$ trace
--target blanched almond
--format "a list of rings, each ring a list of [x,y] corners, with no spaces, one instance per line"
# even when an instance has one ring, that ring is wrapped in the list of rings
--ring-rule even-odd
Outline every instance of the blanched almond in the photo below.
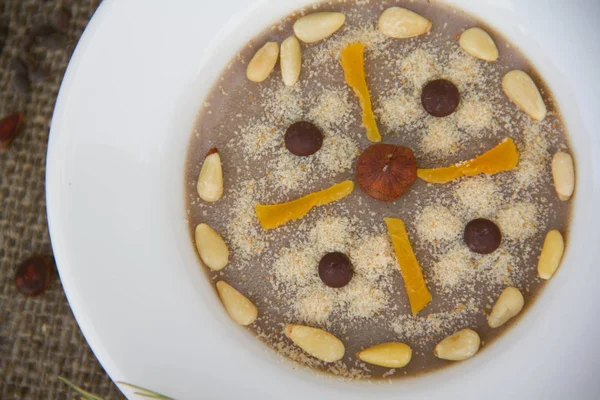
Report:
[[[313,43],[329,37],[339,29],[341,28],[345,21],[345,15],[338,12],[317,12],[300,18],[294,23],[293,28],[295,35],[304,42],[309,43]]]
[[[385,10],[380,16],[378,24],[380,32],[386,36],[394,38],[408,38],[428,33],[432,26],[432,22],[422,16],[407,9],[399,7],[392,7]]]
[[[570,199],[574,190],[575,180],[573,160],[571,156],[567,153],[562,152],[558,152],[553,156],[552,163],[552,172],[555,189],[561,201],[566,201]]]
[[[281,45],[280,58],[280,66],[283,80],[286,86],[293,86],[298,80],[301,69],[301,49],[299,41],[297,40],[295,36],[290,36],[283,41]]]
[[[501,294],[494,305],[490,314],[487,318],[488,323],[490,327],[495,328],[500,327],[509,320],[520,313],[524,305],[524,298],[520,291],[514,287],[507,287]]]
[[[371,364],[388,368],[401,368],[407,365],[410,361],[412,357],[412,351],[410,347],[404,343],[394,342],[387,342],[363,350],[356,354],[358,358],[363,361]]]
[[[538,273],[541,279],[550,279],[557,269],[560,264],[564,250],[564,241],[560,232],[556,230],[552,230],[547,233],[540,256],[538,263]]]
[[[532,118],[539,121],[545,118],[547,111],[546,106],[536,85],[528,74],[519,70],[514,70],[507,73],[504,77],[502,81],[503,90],[509,99]]]
[[[344,356],[345,348],[344,343],[330,333],[320,329],[301,325],[291,324],[287,324],[285,328],[284,333],[288,338],[303,350],[314,357],[326,362],[334,362],[339,360]]]
[[[206,156],[199,175],[197,185],[197,192],[201,199],[210,202],[214,202],[220,199],[223,193],[223,176],[220,155],[216,147],[209,150]]]
[[[252,324],[256,319],[258,314],[258,310],[252,302],[242,294],[224,281],[219,281],[216,285],[220,298],[227,312],[234,321],[240,325],[244,326]]]
[[[261,48],[255,54],[247,66],[246,75],[249,80],[255,82],[261,82],[267,79],[267,78],[273,70],[276,64],[279,54],[279,45],[275,42],[268,42]]]
[[[481,29],[476,27],[465,30],[461,35],[459,41],[460,46],[469,54],[477,58],[487,61],[496,61],[498,57],[498,49],[493,40],[488,33]]]
[[[480,346],[480,337],[476,332],[470,329],[463,329],[450,336],[447,337],[437,344],[434,350],[434,355],[439,358],[452,361],[460,361],[468,359],[474,356],[477,352]]]
[[[222,269],[228,264],[229,251],[227,246],[221,236],[207,224],[202,223],[197,226],[195,230],[195,244],[202,261],[211,269],[217,271]]]

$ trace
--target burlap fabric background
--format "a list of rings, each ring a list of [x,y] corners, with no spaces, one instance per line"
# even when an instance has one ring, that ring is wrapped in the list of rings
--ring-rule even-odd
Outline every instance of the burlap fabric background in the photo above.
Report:
[[[60,83],[74,47],[100,0],[0,0],[0,24],[9,27],[5,45],[0,55],[0,117],[21,110],[26,115],[23,128],[8,149],[0,152],[0,400],[50,399],[73,399],[74,393],[55,377],[61,375],[90,391],[108,400],[124,398],[102,369],[84,339],[73,317],[55,271],[48,291],[36,298],[26,298],[14,288],[14,272],[19,263],[31,255],[44,254],[52,257],[46,218],[44,186],[46,151],[51,117]],[[69,43],[52,52],[35,45],[29,52],[23,52],[30,28],[49,21],[53,11],[61,6],[71,11],[72,16],[67,33]],[[50,75],[44,82],[34,83],[28,93],[20,94],[13,86],[12,57],[35,57],[49,68]]]

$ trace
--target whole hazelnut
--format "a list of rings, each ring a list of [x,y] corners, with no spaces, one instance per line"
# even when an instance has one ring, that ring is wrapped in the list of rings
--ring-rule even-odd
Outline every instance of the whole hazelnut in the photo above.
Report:
[[[396,200],[406,192],[416,179],[417,175],[416,159],[411,149],[403,146],[398,146],[390,144],[374,144],[366,149],[359,157],[357,164],[355,177],[358,184],[366,194],[378,200],[386,202],[392,202]]]
[[[25,260],[18,268],[15,274],[15,284],[18,291],[27,296],[36,296],[44,292],[47,288],[49,286],[52,273],[52,267],[48,259],[43,256],[37,255]]]

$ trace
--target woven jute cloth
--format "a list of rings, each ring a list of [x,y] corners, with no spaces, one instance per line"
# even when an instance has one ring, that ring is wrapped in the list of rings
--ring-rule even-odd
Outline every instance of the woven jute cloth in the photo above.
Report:
[[[20,110],[26,115],[22,129],[7,149],[0,152],[0,400],[57,399],[73,399],[76,395],[56,377],[63,376],[87,390],[107,400],[124,398],[106,374],[85,341],[72,314],[55,269],[48,290],[39,296],[32,298],[25,297],[16,290],[14,281],[16,268],[24,260],[33,255],[42,254],[52,259],[52,251],[47,227],[44,177],[47,146],[51,118],[56,98],[63,75],[75,45],[98,5],[99,0],[0,0],[0,26],[8,27],[6,36],[0,32],[0,42],[4,43],[0,57],[0,118]],[[33,27],[49,23],[58,8],[66,9],[72,15],[66,31],[67,42],[50,51],[39,45],[27,46]],[[48,69],[49,75],[44,81],[32,83],[29,91],[21,92],[14,87],[14,72],[11,62],[15,58],[27,59]]]

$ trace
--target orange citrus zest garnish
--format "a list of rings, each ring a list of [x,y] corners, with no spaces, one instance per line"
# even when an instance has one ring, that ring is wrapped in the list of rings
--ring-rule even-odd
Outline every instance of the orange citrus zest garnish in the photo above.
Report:
[[[313,207],[330,203],[338,200],[348,195],[353,191],[354,185],[353,181],[345,181],[320,191],[314,192],[300,198],[285,203],[269,205],[256,205],[255,209],[257,217],[261,225],[264,230],[273,229],[278,227],[290,221],[301,218],[307,214]]]
[[[378,129],[374,114],[372,108],[370,96],[366,82],[364,66],[364,44],[359,42],[351,44],[345,47],[341,54],[341,63],[344,71],[346,83],[352,88],[359,99],[360,104],[363,111],[362,122],[367,131],[367,138],[372,142],[380,142],[382,139]]]
[[[417,169],[417,177],[431,183],[445,183],[460,177],[477,175],[482,173],[489,174],[494,174],[515,168],[519,159],[519,155],[515,145],[512,139],[508,138],[495,147],[481,155],[473,159],[447,167],[431,169]]]
[[[405,287],[410,303],[412,314],[415,315],[424,308],[431,301],[432,297],[426,285],[421,268],[412,249],[403,221],[395,218],[386,218],[385,221],[398,260],[400,271],[404,281]]]

